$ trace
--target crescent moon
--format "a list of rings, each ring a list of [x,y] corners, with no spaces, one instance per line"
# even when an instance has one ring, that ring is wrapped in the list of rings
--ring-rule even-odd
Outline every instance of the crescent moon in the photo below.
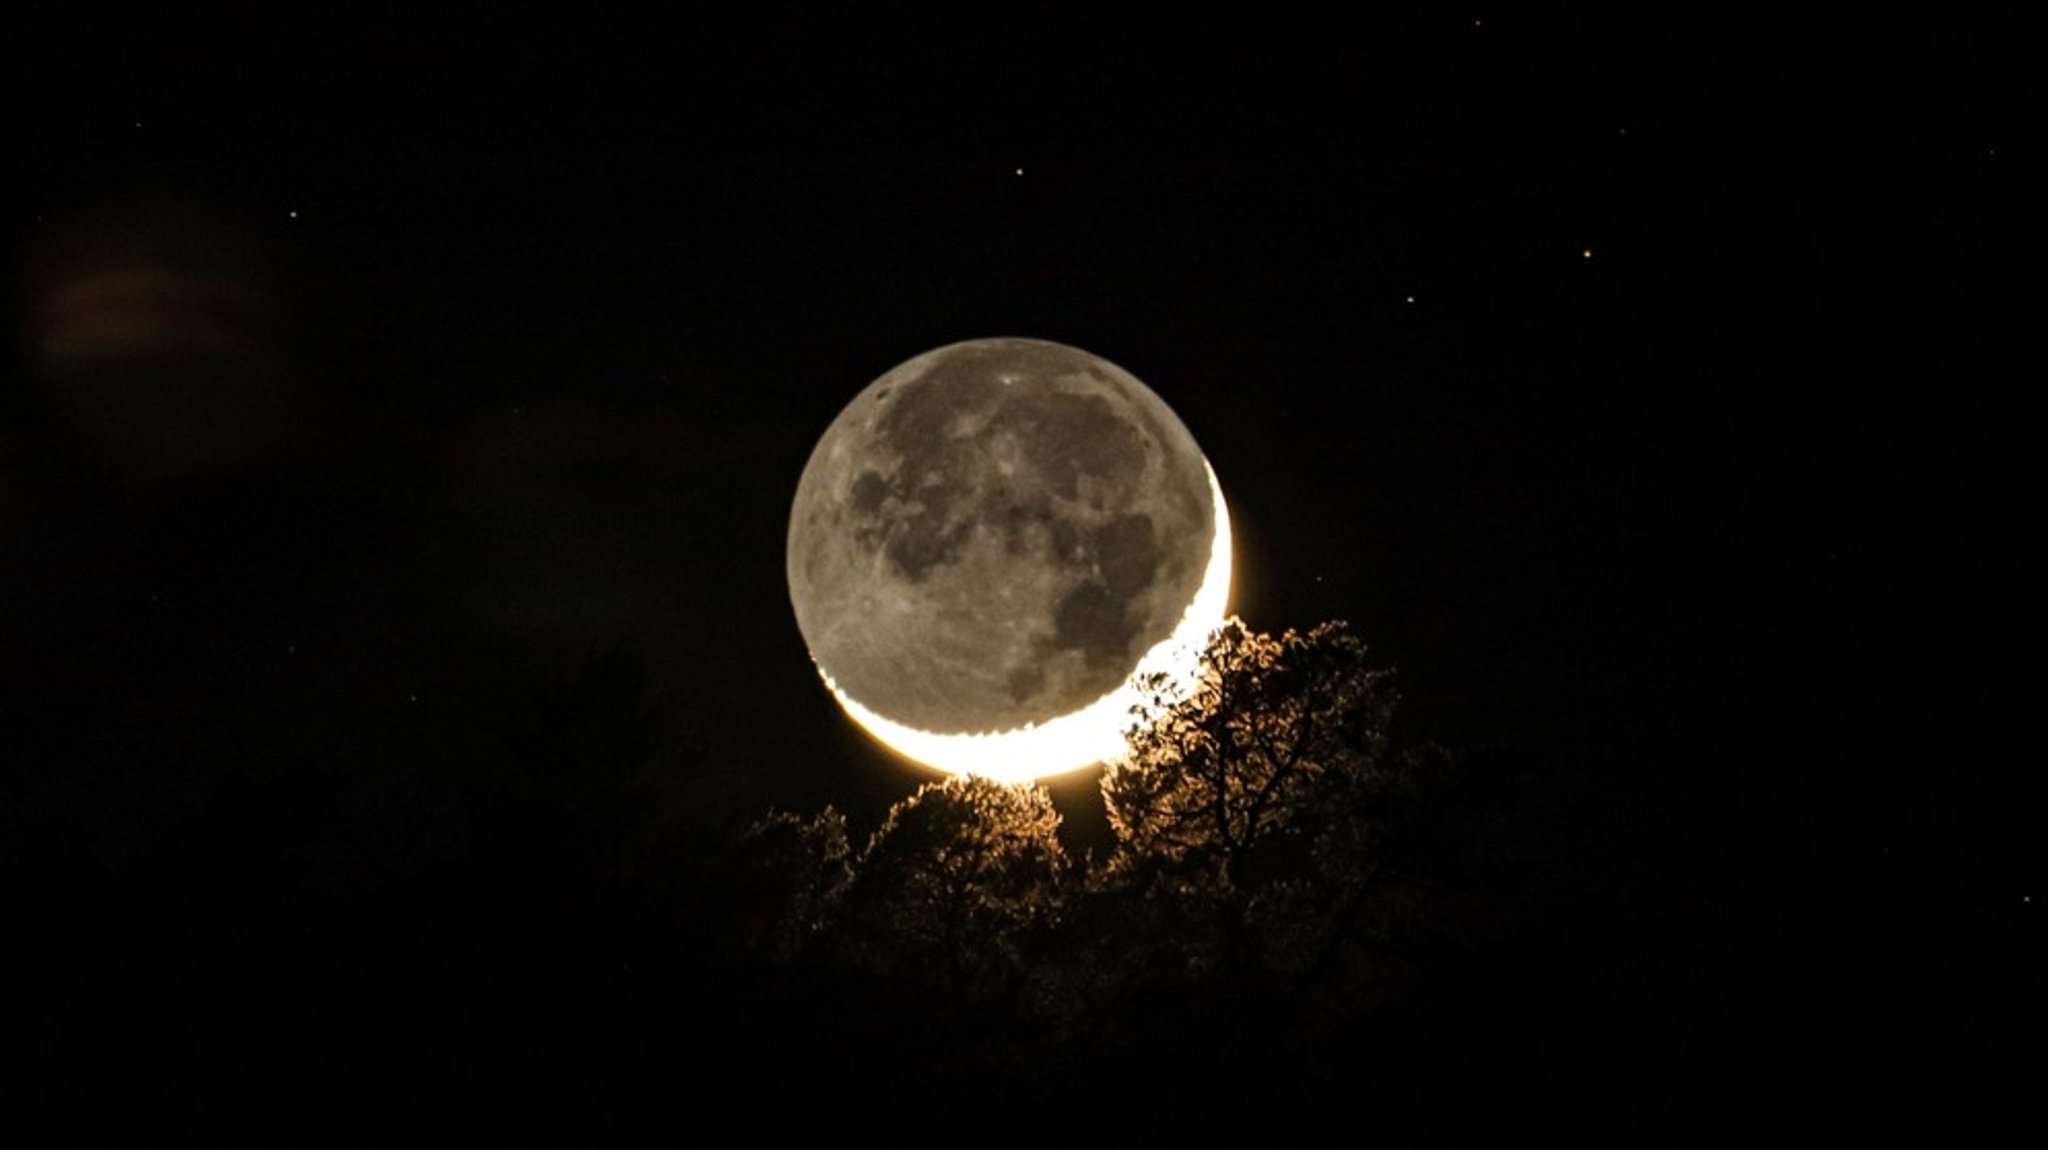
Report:
[[[791,604],[814,666],[845,714],[884,745],[924,767],[1012,781],[1042,778],[1121,758],[1136,709],[1192,687],[1204,646],[1228,609],[1232,558],[1229,518],[1217,476],[1191,434],[1159,396],[1124,368],[1078,348],[1035,338],[997,337],[948,344],[899,363],[854,397],[819,438],[793,496],[786,559]]]
[[[965,734],[936,733],[894,722],[865,707],[847,695],[820,665],[819,674],[846,714],[867,733],[893,751],[924,766],[949,773],[979,775],[1007,782],[1023,782],[1052,777],[1120,758],[1125,750],[1125,736],[1140,705],[1184,697],[1198,679],[1201,655],[1210,636],[1225,620],[1231,587],[1233,560],[1229,515],[1214,469],[1203,459],[1215,511],[1212,548],[1201,584],[1170,636],[1149,649],[1124,683],[1080,709],[1047,721],[998,732]],[[1161,691],[1141,691],[1140,684],[1155,676],[1163,678]]]

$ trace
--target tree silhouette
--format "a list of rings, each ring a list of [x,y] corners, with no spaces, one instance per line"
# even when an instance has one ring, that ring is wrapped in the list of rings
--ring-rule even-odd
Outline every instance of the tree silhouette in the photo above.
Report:
[[[957,776],[927,783],[892,806],[858,851],[851,850],[847,819],[830,806],[814,817],[776,811],[749,828],[739,850],[743,900],[753,909],[739,928],[752,946],[783,962],[802,957],[844,962],[859,970],[930,983],[948,993],[984,997],[1013,986],[1027,965],[1024,940],[1056,925],[1074,869],[1057,836],[1060,818],[1043,789],[973,776]]]
[[[934,1080],[986,1083],[1030,1066],[1037,1046],[1020,999],[1038,967],[1049,962],[1071,867],[1058,838],[1059,817],[1043,789],[964,775],[927,783],[892,807],[858,852],[849,851],[845,819],[832,809],[810,818],[777,812],[753,826],[740,847],[748,907],[742,923],[742,943],[796,977],[779,982],[770,1009],[802,1022],[806,1048],[821,1057],[841,1086],[859,1096],[884,1067]]]
[[[1138,1058],[1201,1098],[1251,1070],[1282,1082],[1313,1060],[1316,1038],[1354,1025],[1405,993],[1405,951],[1424,942],[1455,762],[1437,750],[1396,754],[1388,745],[1395,691],[1346,623],[1268,636],[1233,620],[1213,635],[1193,690],[1169,697],[1162,681],[1128,733],[1128,753],[1104,772],[1100,786],[1112,839],[1102,851],[1069,858],[1058,839],[1060,820],[1045,789],[967,776],[927,784],[894,806],[857,852],[839,815],[776,815],[756,826],[750,849],[773,874],[768,952],[801,960],[825,1012],[844,1018],[847,1041],[873,1042],[883,1032],[958,1074],[971,1064],[1006,1075],[1036,1064],[1102,1068]]]
[[[1312,848],[1342,852],[1343,844],[1331,836],[1355,831],[1352,806],[1379,765],[1396,696],[1386,683],[1389,672],[1370,666],[1365,645],[1341,622],[1327,622],[1304,634],[1289,630],[1277,638],[1249,630],[1234,618],[1212,636],[1195,688],[1177,700],[1165,697],[1163,679],[1152,682],[1153,701],[1128,734],[1129,755],[1106,772],[1101,785],[1117,847],[1113,860],[1118,866],[1161,871],[1182,883],[1240,891],[1299,868],[1303,839]]]
[[[1070,866],[1057,835],[1060,819],[1044,790],[975,776],[958,776],[928,784],[891,808],[860,854],[844,897],[844,942],[857,962],[868,969],[937,979],[946,991],[971,998],[991,998],[1013,990],[1029,965],[1026,936],[1055,924]]]
[[[1163,680],[1152,683],[1153,703],[1135,716],[1126,757],[1107,770],[1100,784],[1116,844],[1093,875],[1088,906],[1075,914],[1094,921],[1100,979],[1112,999],[1142,1005],[1156,996],[1196,994],[1220,1010],[1265,1010],[1276,995],[1294,995],[1325,970],[1355,922],[1380,868],[1379,804],[1405,774],[1386,767],[1387,729],[1396,699],[1386,670],[1371,665],[1365,644],[1341,621],[1273,636],[1253,631],[1234,618],[1212,636],[1193,690],[1169,698]]]
[[[779,962],[790,962],[802,954],[811,940],[826,928],[852,876],[847,820],[838,810],[829,806],[817,815],[807,817],[776,810],[749,828],[739,846],[736,896],[742,915],[734,927],[746,948],[760,951]]]

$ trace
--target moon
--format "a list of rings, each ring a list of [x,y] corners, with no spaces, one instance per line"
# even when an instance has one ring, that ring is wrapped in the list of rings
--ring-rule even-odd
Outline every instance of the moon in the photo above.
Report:
[[[1190,686],[1202,645],[1227,608],[1231,560],[1229,520],[1219,483],[1191,434],[1161,398],[1121,367],[1077,348],[1037,339],[991,338],[949,344],[900,363],[857,394],[819,439],[798,482],[787,541],[787,579],[799,631],[824,682],[849,716],[894,751],[932,768],[1016,781],[1047,777],[1117,758],[1143,679],[1162,674],[1168,695]]]

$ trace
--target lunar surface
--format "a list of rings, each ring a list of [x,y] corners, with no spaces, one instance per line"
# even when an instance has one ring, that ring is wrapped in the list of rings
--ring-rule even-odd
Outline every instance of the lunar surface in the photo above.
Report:
[[[913,358],[881,376],[855,397],[821,437],[798,484],[788,538],[786,574],[800,631],[823,677],[853,717],[897,750],[938,768],[1015,777],[1055,774],[1116,754],[1128,716],[1132,675],[1173,670],[1222,618],[1229,579],[1228,519],[1216,481],[1192,436],[1157,394],[1115,365],[1071,346],[1005,337],[952,344]]]

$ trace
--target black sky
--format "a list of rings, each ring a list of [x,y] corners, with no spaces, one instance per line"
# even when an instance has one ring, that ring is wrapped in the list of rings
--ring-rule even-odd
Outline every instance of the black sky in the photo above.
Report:
[[[1570,863],[1536,898],[1585,937],[1573,993],[1688,1018],[1734,1002],[1757,1018],[1816,1009],[1835,1035],[1884,1034],[1871,1009],[1947,1039],[1985,1044],[2038,1026],[2041,904],[2031,523],[2038,489],[2020,338],[2031,276],[2033,27],[1986,8],[1932,18],[1867,12],[1710,25],[1710,12],[1610,22],[1502,10],[1296,22],[1239,14],[1145,20],[1060,4],[889,18],[776,10],[740,18],[285,19],[251,11],[211,20],[34,18],[6,51],[10,378],[0,404],[1,831],[21,859],[65,851],[119,876],[202,829],[231,777],[334,770],[347,797],[292,849],[341,888],[374,891],[471,849],[446,779],[515,771],[546,716],[605,706],[606,676],[644,660],[648,739],[679,834],[715,837],[774,806],[874,815],[923,780],[850,733],[808,668],[781,582],[787,507],[810,445],[851,395],[898,361],[957,339],[1016,334],[1076,344],[1133,371],[1179,412],[1219,472],[1239,538],[1236,613],[1266,631],[1347,618],[1401,678],[1403,737],[1520,755],[1545,782],[1527,827]]]

